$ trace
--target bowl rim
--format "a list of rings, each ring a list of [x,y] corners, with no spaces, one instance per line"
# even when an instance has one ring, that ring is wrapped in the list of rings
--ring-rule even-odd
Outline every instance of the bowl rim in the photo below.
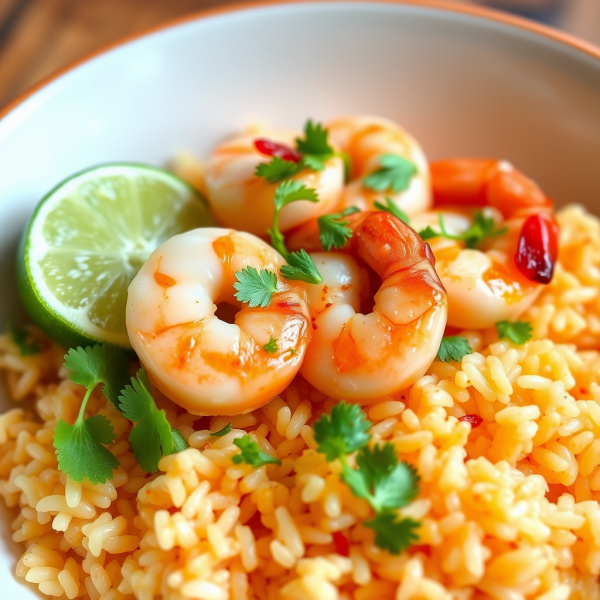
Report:
[[[115,49],[150,35],[190,22],[223,15],[228,13],[287,5],[300,5],[323,4],[323,0],[253,0],[247,1],[237,0],[231,4],[198,10],[147,28],[105,45],[55,70],[25,90],[0,110],[0,122],[37,92],[69,72],[90,61]],[[443,0],[324,0],[332,4],[383,4],[413,6],[476,17],[509,26],[539,36],[566,46],[592,57],[600,62],[600,47],[550,26],[546,25],[502,11],[469,4],[459,4],[453,1]]]

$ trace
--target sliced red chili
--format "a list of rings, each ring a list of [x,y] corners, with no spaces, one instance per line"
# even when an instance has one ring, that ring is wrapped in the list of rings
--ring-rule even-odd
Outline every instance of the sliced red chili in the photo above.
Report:
[[[350,545],[348,540],[342,533],[338,532],[333,532],[333,540],[336,552],[338,554],[342,556],[348,557],[349,553]]]
[[[459,418],[459,421],[462,421],[467,422],[471,424],[472,428],[475,428],[479,426],[483,421],[482,417],[478,415],[474,414],[467,414]]]
[[[284,160],[297,163],[302,159],[302,155],[295,150],[283,144],[262,138],[259,138],[254,141],[255,148],[261,153],[268,156],[281,158]]]
[[[520,234],[515,261],[517,267],[524,276],[533,281],[543,284],[548,284],[552,279],[555,264],[557,259],[558,249],[558,227],[554,220],[548,214],[532,215],[526,219]]]

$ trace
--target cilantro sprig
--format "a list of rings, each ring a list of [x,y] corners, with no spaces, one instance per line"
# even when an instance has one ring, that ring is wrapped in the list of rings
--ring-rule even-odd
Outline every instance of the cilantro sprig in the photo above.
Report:
[[[484,214],[480,211],[476,211],[473,215],[473,222],[467,230],[458,235],[451,234],[447,231],[442,213],[438,213],[438,219],[440,231],[434,230],[430,225],[418,233],[424,241],[437,237],[441,237],[465,243],[467,248],[474,249],[479,247],[482,242],[489,238],[497,237],[509,231],[505,227],[496,229],[496,224],[493,218]]]
[[[375,512],[374,519],[364,524],[375,531],[375,542],[378,546],[398,555],[418,539],[415,532],[419,525],[416,521],[399,517],[396,511],[412,501],[418,493],[419,478],[413,467],[399,460],[394,446],[390,443],[380,444],[371,448],[367,446],[371,436],[367,432],[371,426],[360,407],[342,402],[332,408],[331,415],[324,415],[313,424],[315,440],[318,445],[317,450],[326,455],[328,461],[339,460],[342,466],[341,477],[355,496],[367,500]],[[347,461],[347,455],[356,452],[356,468],[351,468]]]
[[[338,154],[344,161],[345,169],[348,169],[348,157],[334,151],[328,141],[328,131],[319,123],[314,123],[308,119],[304,129],[304,137],[296,139],[296,150],[303,155],[300,161],[286,160],[275,155],[269,162],[260,163],[255,170],[255,175],[263,178],[270,183],[277,183],[293,177],[306,168],[316,171],[320,171],[324,169],[326,161]]]
[[[328,142],[328,131],[319,123],[314,123],[309,119],[305,125],[304,134],[304,138],[296,138],[296,149],[303,154],[303,161],[305,165],[313,170],[318,171],[323,170],[326,161],[334,155],[334,151]]]
[[[419,537],[415,531],[421,526],[417,521],[409,518],[399,519],[391,512],[378,513],[375,518],[364,523],[365,526],[375,531],[375,544],[379,547],[397,555],[418,541]]]
[[[388,212],[403,222],[408,225],[409,223],[409,218],[407,214],[395,204],[391,198],[387,197],[385,199],[385,204],[378,201],[374,201],[374,207],[378,210]]]
[[[367,500],[377,513],[390,509],[400,508],[405,506],[416,497],[418,490],[419,477],[414,469],[406,463],[399,462],[395,448],[391,443],[376,445],[372,449],[367,446],[359,450],[356,457],[357,469],[352,469],[344,464],[342,474],[342,478],[356,496]]]
[[[18,327],[10,320],[8,323],[8,331],[13,341],[18,348],[21,356],[28,356],[38,354],[41,350],[37,341],[25,330]]]
[[[496,327],[499,337],[502,338],[508,339],[514,343],[519,345],[523,345],[532,338],[533,330],[531,323],[524,321],[515,321],[511,322],[507,321],[501,321],[496,323]]]
[[[330,416],[326,414],[313,423],[315,439],[319,445],[318,450],[326,455],[328,461],[345,458],[346,454],[351,454],[368,443],[370,436],[367,432],[372,423],[366,419],[364,413],[358,405],[341,402],[332,408]]]
[[[126,385],[120,394],[120,405],[125,417],[135,424],[130,433],[129,440],[136,460],[147,473],[155,473],[158,469],[158,463],[162,457],[187,448],[187,444],[179,431],[171,428],[164,410],[158,410],[151,392],[151,387],[147,374],[144,369],[140,369],[135,378],[131,378],[131,385]]]
[[[467,339],[461,336],[444,336],[441,342],[437,355],[438,358],[443,362],[459,361],[466,355],[471,354],[473,351]]]
[[[263,346],[263,348],[267,353],[272,354],[276,353],[278,349],[278,344],[277,346],[276,339],[272,336],[270,336],[270,338],[268,342]]]
[[[233,284],[237,291],[235,295],[236,299],[242,302],[248,303],[249,307],[253,308],[259,306],[264,308],[270,305],[272,294],[277,291],[277,277],[275,273],[266,269],[257,270],[255,267],[247,267],[238,272],[234,272],[237,282]]]
[[[288,265],[281,267],[281,274],[286,278],[292,280],[301,280],[313,284],[318,284],[322,282],[322,278],[319,273],[314,262],[304,250],[289,253],[285,245],[285,241],[278,224],[280,211],[285,206],[295,201],[306,200],[315,203],[319,201],[315,189],[309,188],[300,181],[287,180],[281,183],[275,190],[274,201],[275,208],[272,228],[266,232],[271,236],[271,244],[287,261]]]
[[[337,249],[342,248],[345,244],[352,236],[352,230],[347,226],[349,222],[343,218],[360,211],[357,207],[349,207],[338,213],[320,216],[317,220],[320,232],[320,240],[325,251],[329,252],[333,248]]]
[[[380,168],[366,176],[363,180],[363,186],[379,192],[388,192],[397,193],[408,188],[412,178],[417,172],[417,168],[413,162],[400,155],[388,153],[390,154],[382,154],[379,158]]]
[[[280,460],[269,455],[261,450],[257,442],[251,439],[249,435],[244,436],[233,441],[233,442],[241,451],[240,453],[233,456],[231,461],[236,464],[246,463],[256,468],[268,464],[275,464],[280,465],[282,464]]]
[[[118,393],[128,376],[126,359],[120,349],[105,344],[83,348],[71,349],[65,356],[64,366],[71,371],[68,376],[71,382],[85,386],[86,390],[76,422],[72,426],[60,418],[54,432],[54,446],[57,453],[59,469],[78,482],[88,479],[92,484],[105,483],[112,475],[112,471],[120,465],[119,461],[105,446],[113,443],[116,438],[112,424],[107,418],[101,415],[95,415],[85,419],[84,415],[89,398],[98,385],[102,384],[103,394],[118,408]]]
[[[221,429],[216,432],[212,433],[211,434],[212,437],[222,437],[228,434],[232,429],[232,423],[228,423]]]

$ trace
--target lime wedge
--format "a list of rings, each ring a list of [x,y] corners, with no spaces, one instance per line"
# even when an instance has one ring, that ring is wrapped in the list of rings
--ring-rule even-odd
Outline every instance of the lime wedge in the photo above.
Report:
[[[119,163],[102,165],[79,173],[62,182],[41,201],[24,232],[17,260],[18,287],[25,307],[33,321],[52,338],[68,347],[100,342],[110,343],[126,348],[130,347],[125,322],[127,291],[130,282],[155,248],[172,236],[194,228],[213,225],[213,221],[205,201],[192,187],[169,172],[151,166]]]

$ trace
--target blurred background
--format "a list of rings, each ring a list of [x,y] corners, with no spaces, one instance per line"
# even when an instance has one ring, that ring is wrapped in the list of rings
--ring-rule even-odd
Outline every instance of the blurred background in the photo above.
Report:
[[[30,86],[58,69],[96,50],[130,35],[135,34],[170,20],[208,8],[224,7],[230,4],[239,4],[241,0],[0,0],[0,109]],[[600,46],[600,0],[466,0],[457,3],[487,6],[521,15],[554,26]]]

